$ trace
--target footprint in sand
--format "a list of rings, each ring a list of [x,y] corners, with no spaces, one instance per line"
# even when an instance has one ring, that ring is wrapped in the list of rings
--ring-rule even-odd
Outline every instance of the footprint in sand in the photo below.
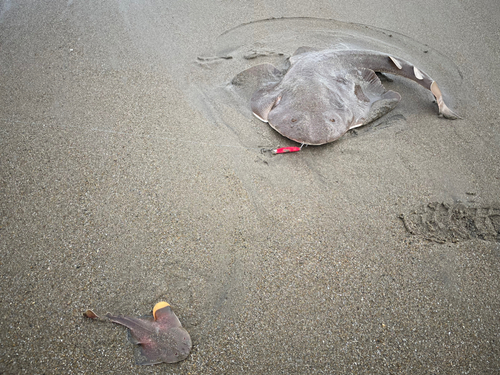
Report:
[[[452,205],[444,203],[434,202],[420,207],[407,214],[400,215],[406,229],[410,233],[438,243],[444,243],[448,241],[454,242],[476,238],[496,242],[500,242],[500,204],[484,207],[472,207],[461,203]]]

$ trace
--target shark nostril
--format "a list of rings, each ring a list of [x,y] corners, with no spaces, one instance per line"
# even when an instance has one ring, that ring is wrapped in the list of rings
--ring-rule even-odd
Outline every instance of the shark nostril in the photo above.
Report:
[[[291,121],[293,123],[294,123],[298,120],[296,118],[292,118]]]

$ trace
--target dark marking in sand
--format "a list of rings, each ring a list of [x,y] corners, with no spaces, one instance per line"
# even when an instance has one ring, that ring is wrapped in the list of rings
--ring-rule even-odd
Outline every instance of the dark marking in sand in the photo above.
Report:
[[[489,241],[500,242],[500,204],[483,207],[472,207],[462,203],[451,205],[444,203],[435,202],[422,206],[407,214],[401,214],[400,216],[406,229],[410,234],[419,236],[431,241],[441,243],[462,241],[477,238]]]
[[[247,60],[252,60],[260,57],[277,56],[281,56],[285,55],[283,53],[265,50],[252,50],[247,53],[248,54],[243,55],[243,58]]]
[[[202,61],[208,61],[225,60],[230,60],[234,58],[231,56],[199,56],[198,55],[197,60]]]

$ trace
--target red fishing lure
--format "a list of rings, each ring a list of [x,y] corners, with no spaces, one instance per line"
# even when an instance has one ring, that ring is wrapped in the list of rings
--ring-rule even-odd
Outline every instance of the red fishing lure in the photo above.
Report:
[[[272,151],[273,154],[281,154],[286,153],[297,152],[301,150],[301,147],[282,147],[284,148],[279,148],[275,150]]]

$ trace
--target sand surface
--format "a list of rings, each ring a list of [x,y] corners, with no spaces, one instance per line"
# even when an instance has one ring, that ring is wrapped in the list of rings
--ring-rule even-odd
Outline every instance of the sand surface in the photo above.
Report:
[[[219,1],[204,2],[130,1],[30,1],[4,0],[0,2],[0,317],[0,373],[13,374],[127,373],[210,374],[330,374],[334,373],[489,374],[500,373],[500,99],[500,2],[470,0],[397,2],[386,0],[334,1]],[[304,42],[323,47],[353,38],[402,53],[439,80],[450,106],[464,118],[455,122],[439,118],[431,95],[414,84],[395,79],[385,85],[404,97],[395,110],[377,122],[326,146],[308,147],[295,154],[273,156],[260,149],[295,145],[255,118],[227,84],[240,70],[265,61],[280,64]],[[158,300],[167,300],[191,336],[194,346],[188,359],[175,365],[137,366],[124,327],[85,319],[81,314],[90,307],[99,314],[147,315]]]

